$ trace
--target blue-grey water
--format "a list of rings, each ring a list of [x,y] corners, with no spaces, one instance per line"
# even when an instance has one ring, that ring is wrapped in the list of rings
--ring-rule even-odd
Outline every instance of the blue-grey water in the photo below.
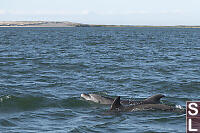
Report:
[[[200,100],[200,29],[170,28],[97,28],[76,27],[78,28],[0,28],[0,132],[10,133],[15,132],[58,132],[62,133],[67,132],[78,132],[82,133],[95,132],[111,132],[150,133],[152,132],[181,133],[185,132],[185,114],[161,111],[143,111],[135,112],[107,113],[110,107],[89,102],[80,98],[80,93],[95,93],[112,97],[119,96],[125,99],[142,99],[158,93],[166,95],[161,101],[171,105],[185,107],[185,102],[189,100]]]

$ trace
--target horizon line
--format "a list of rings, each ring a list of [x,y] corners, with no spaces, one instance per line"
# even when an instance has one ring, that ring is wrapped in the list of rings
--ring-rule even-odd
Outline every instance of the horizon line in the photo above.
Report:
[[[125,26],[130,27],[198,27],[196,28],[200,27],[200,25],[187,25],[183,24],[173,25],[159,25],[143,24],[91,24],[76,22],[67,21],[63,21],[47,20],[49,21],[41,20],[11,20],[12,21],[2,20],[4,21],[0,21],[0,27],[7,26],[9,27],[14,26],[18,27],[22,26],[26,27],[25,26],[35,25],[42,26],[41,24],[48,24],[45,27],[49,24],[52,23],[50,24],[54,23],[56,24],[58,23],[63,24],[70,26],[86,26],[90,27],[89,26],[93,27],[98,26],[111,26],[116,27],[118,26],[127,27]],[[56,25],[52,26],[55,27],[56,27]],[[58,26],[61,27],[63,26]],[[15,22],[17,23],[14,23]]]

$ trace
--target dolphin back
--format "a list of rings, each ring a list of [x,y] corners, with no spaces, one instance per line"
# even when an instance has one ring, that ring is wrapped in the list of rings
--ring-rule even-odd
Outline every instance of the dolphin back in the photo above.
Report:
[[[144,100],[144,103],[147,104],[156,104],[160,103],[160,99],[166,96],[162,94],[157,94],[155,95],[154,95]]]
[[[154,95],[144,100],[140,101],[123,100],[120,100],[120,103],[124,105],[131,105],[146,104],[156,104],[160,103],[160,99],[163,97],[165,97],[165,96],[161,94],[156,94],[158,95]],[[103,96],[96,94],[81,94],[82,95],[80,96],[86,100],[95,102],[101,104],[105,104],[109,105],[113,104],[113,103],[115,99],[108,97]]]

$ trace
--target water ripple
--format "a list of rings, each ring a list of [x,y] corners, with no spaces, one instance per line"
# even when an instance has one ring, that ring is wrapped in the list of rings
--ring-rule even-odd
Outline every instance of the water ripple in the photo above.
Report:
[[[0,117],[0,131],[19,132],[98,132],[184,132],[185,126],[184,122],[185,117],[178,114],[159,112],[138,112],[123,114],[103,115],[110,107],[98,105],[84,101],[78,97],[82,93],[97,93],[105,95],[118,96],[135,99],[148,97],[154,94],[161,93],[167,96],[161,101],[173,105],[179,105],[185,108],[185,101],[200,99],[198,92],[200,83],[200,46],[199,29],[159,28],[95,28],[78,27],[74,28],[0,28],[0,111],[2,115]]]

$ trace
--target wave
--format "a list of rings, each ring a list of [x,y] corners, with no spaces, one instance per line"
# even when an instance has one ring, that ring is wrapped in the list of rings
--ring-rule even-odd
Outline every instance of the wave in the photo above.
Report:
[[[17,125],[9,120],[4,119],[0,119],[0,125],[4,127],[12,127],[17,126]]]
[[[24,111],[35,110],[43,108],[49,108],[53,107],[58,108],[72,108],[87,107],[91,105],[89,103],[84,101],[77,97],[62,99],[51,98],[43,96],[33,96],[29,95],[18,97],[20,96],[16,96],[9,95],[5,96],[1,96],[0,99],[0,112],[13,112]]]

